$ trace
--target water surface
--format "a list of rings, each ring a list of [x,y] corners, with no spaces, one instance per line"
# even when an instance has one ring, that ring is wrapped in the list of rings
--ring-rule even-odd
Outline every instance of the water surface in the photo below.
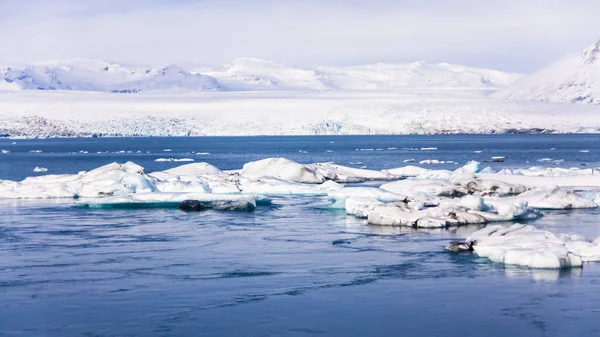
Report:
[[[95,210],[72,208],[72,201],[0,201],[0,336],[426,336],[510,336],[597,336],[600,331],[600,264],[589,263],[582,270],[537,271],[521,268],[506,268],[470,254],[450,254],[442,248],[452,239],[463,238],[480,226],[471,226],[442,230],[421,230],[372,226],[338,211],[324,208],[329,202],[326,198],[275,198],[273,205],[260,207],[253,213],[185,213],[174,210]],[[224,169],[240,168],[244,162],[278,155],[305,162],[332,161],[342,164],[353,162],[375,169],[403,166],[404,159],[436,159],[462,162],[506,155],[506,163],[489,163],[497,168],[533,166],[539,158],[565,159],[556,166],[600,166],[598,136],[522,135],[491,136],[437,136],[185,138],[29,140],[0,140],[0,148],[12,151],[0,158],[0,179],[21,179],[32,174],[33,166],[46,166],[51,173],[70,173],[93,168],[108,162],[132,160],[145,166],[147,172],[173,167],[183,163],[157,163],[155,158],[200,158]],[[549,211],[531,224],[556,232],[576,232],[591,238],[600,236],[599,210]],[[404,149],[438,147],[428,151]],[[458,167],[452,164],[434,167]],[[191,151],[211,154],[194,155]]]

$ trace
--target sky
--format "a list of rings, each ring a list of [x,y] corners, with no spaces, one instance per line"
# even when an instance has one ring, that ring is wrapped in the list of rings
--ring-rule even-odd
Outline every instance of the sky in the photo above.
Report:
[[[78,58],[92,58],[127,64],[162,65],[174,63],[196,65],[223,65],[238,57],[258,57],[288,64],[308,67],[322,65],[353,65],[382,62],[443,62],[528,73],[547,65],[566,53],[576,53],[600,39],[600,1],[591,0],[373,0],[82,0],[0,0],[0,65]]]

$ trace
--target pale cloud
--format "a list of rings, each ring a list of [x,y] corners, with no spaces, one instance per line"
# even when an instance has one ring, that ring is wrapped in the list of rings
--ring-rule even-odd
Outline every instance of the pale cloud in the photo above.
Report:
[[[357,64],[375,62],[406,62],[420,60],[457,63],[515,71],[532,71],[569,52],[576,52],[600,37],[599,2],[594,0],[555,1],[529,0],[486,1],[482,0],[444,1],[339,0],[335,1],[213,0],[196,1],[190,0],[40,0],[22,1],[0,0],[0,40],[2,44],[1,63],[57,60],[78,57],[97,58],[126,63],[160,64],[181,62],[203,64],[225,64],[235,57],[250,56],[303,65],[342,64]]]

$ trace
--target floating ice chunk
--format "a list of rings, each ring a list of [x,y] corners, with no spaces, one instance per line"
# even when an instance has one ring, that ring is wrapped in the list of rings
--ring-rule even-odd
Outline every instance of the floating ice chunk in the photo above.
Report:
[[[436,150],[439,148],[435,147],[424,147],[419,149],[422,151],[431,151]]]
[[[588,153],[591,151],[587,150],[583,149],[585,150],[579,150],[579,152],[584,153]]]
[[[3,149],[1,150],[0,150],[2,154],[6,154],[10,153],[10,150],[7,150]]]
[[[37,167],[37,166],[32,170],[35,172],[47,172],[48,170],[47,168],[41,167]]]
[[[423,168],[416,166],[407,166],[403,167],[385,170],[383,171],[386,172],[392,175],[400,177],[414,177],[422,175],[431,171],[428,169]]]
[[[405,163],[412,162],[414,162],[417,160],[413,159],[406,159],[402,161]]]
[[[242,193],[251,194],[260,194],[270,196],[301,195],[313,196],[318,195],[327,195],[328,191],[326,188],[321,189],[322,185],[297,183],[292,181],[288,181],[267,177],[260,177],[262,178],[240,179],[240,189]]]
[[[482,153],[482,151],[480,150],[476,150],[472,152],[476,153]]]
[[[594,208],[599,207],[595,202],[577,194],[575,192],[558,187],[554,188],[537,188],[523,193],[514,197],[508,199],[511,200],[517,200],[527,202],[530,207],[540,209],[566,209],[589,208]]]
[[[81,207],[98,208],[154,208],[158,207],[165,208],[177,208],[184,200],[194,200],[206,203],[226,201],[239,202],[248,202],[256,206],[256,197],[252,195],[228,194],[202,193],[175,193],[152,192],[148,193],[135,193],[127,195],[93,199],[82,199],[77,205]]]
[[[283,158],[269,158],[252,162],[244,164],[241,174],[245,176],[264,177],[272,177],[283,180],[302,183],[321,183],[325,181],[325,177],[305,165]]]
[[[302,183],[321,183],[327,180],[332,180],[340,182],[360,182],[370,180],[392,180],[397,178],[386,172],[352,168],[330,163],[321,163],[305,165],[283,158],[271,158],[245,164],[241,172],[241,176],[256,177],[272,177],[283,180]]]
[[[214,175],[222,173],[222,171],[216,167],[210,164],[203,162],[198,163],[188,164],[162,171],[169,174],[178,175],[188,175],[186,176],[195,175],[201,175],[212,174]]]
[[[491,161],[494,162],[504,162],[506,158],[502,156],[493,156],[492,158],[491,156]]]
[[[470,161],[470,162],[454,171],[454,174],[474,174],[479,172],[480,171],[479,167],[480,163],[476,161]]]
[[[389,147],[386,149],[391,150],[395,150],[398,148],[396,147]]]
[[[511,184],[499,180],[487,179],[483,179],[472,176],[463,176],[459,175],[451,178],[451,182],[455,185],[460,186],[465,189],[469,193],[473,193],[478,192],[485,196],[500,196],[520,194],[528,190],[526,186],[518,184]]]
[[[398,194],[410,195],[411,196],[418,193],[429,195],[452,197],[468,195],[468,189],[451,183],[450,181],[442,179],[420,179],[410,178],[403,180],[384,184],[379,188],[387,191]]]
[[[441,161],[433,159],[428,159],[426,160],[422,160],[418,163],[421,164],[444,164],[445,162],[446,161]]]
[[[481,215],[469,212],[465,209],[454,205],[447,205],[419,210],[412,210],[408,204],[401,202],[396,202],[387,204],[376,206],[368,213],[368,223],[376,225],[401,226],[431,228],[437,228],[460,225],[486,223],[487,219]]]
[[[164,152],[170,152],[173,150],[169,149],[163,149]]]
[[[394,193],[377,188],[373,187],[346,187],[331,191],[328,194],[332,199],[339,200],[350,198],[370,198],[379,200],[384,201],[391,201],[406,200],[407,198],[405,195]]]
[[[332,153],[335,151],[331,150],[326,150],[327,153]]]
[[[197,152],[194,154],[199,155],[209,155],[212,153],[208,152]]]
[[[347,214],[356,216],[358,218],[362,218],[366,219],[375,206],[384,204],[380,201],[374,198],[366,198],[352,197],[345,200],[345,209]]]
[[[383,171],[368,170],[359,168],[354,168],[338,165],[331,163],[319,163],[307,165],[306,166],[328,180],[332,180],[343,183],[356,182],[360,182],[378,180],[384,181],[385,180],[394,180],[398,178],[393,176],[390,173]]]
[[[558,236],[551,232],[540,230],[532,226],[516,224],[509,227],[498,226],[489,226],[474,233],[465,241],[472,246],[473,250],[478,256],[486,257],[495,262],[511,265],[516,265],[534,268],[558,269],[562,268],[581,267],[584,261],[594,261],[600,259],[600,251],[597,243],[584,241],[578,236]]]
[[[42,153],[42,150],[30,150],[29,153]]]
[[[187,158],[159,158],[154,161],[156,162],[193,162],[194,160],[195,159]]]

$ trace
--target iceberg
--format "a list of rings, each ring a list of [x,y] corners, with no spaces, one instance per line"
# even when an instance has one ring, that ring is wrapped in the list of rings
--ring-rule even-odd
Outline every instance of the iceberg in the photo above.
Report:
[[[465,247],[470,247],[475,254],[489,259],[494,262],[533,268],[553,269],[581,267],[585,261],[600,261],[600,239],[589,242],[579,235],[557,235],[551,232],[538,229],[530,225],[515,224],[509,227],[497,225],[488,226],[470,235],[464,243]],[[457,244],[453,243],[449,246],[450,250],[456,251]]]

